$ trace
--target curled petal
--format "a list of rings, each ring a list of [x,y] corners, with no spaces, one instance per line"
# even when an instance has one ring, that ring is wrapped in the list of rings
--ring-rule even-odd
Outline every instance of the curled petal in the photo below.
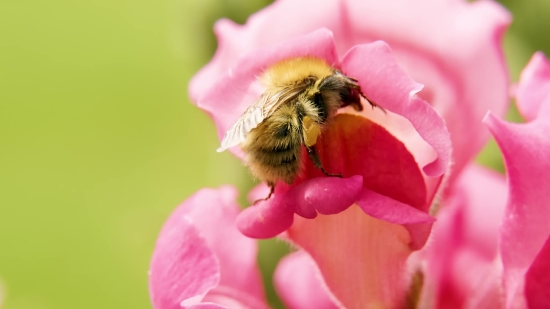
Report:
[[[533,56],[526,67],[523,70],[520,77],[521,82],[518,86],[516,95],[518,108],[523,115],[528,120],[533,120],[537,115],[542,103],[550,94],[550,64],[542,52],[536,52]]]
[[[258,202],[257,204],[247,208],[240,213],[236,220],[237,228],[245,235],[249,237],[261,239],[274,237],[286,230],[292,225],[294,218],[294,211],[292,206],[287,204],[284,198],[287,193],[283,191],[276,191],[270,199]]]
[[[274,283],[278,294],[289,309],[307,309],[312,308],[327,309],[338,308],[331,299],[329,295],[326,287],[313,259],[305,251],[297,251],[286,256],[279,262],[274,274]]]
[[[365,215],[359,207],[353,206],[338,214],[328,216],[320,215],[314,220],[303,219],[297,216],[294,223],[287,233],[289,239],[309,253],[317,265],[330,291],[342,306],[348,308],[366,308],[373,306],[388,308],[401,308],[405,298],[407,275],[405,262],[412,251],[409,247],[411,239],[406,229],[402,226],[394,224]]]
[[[550,234],[550,208],[548,204],[550,197],[550,177],[548,173],[550,169],[550,137],[548,133],[550,129],[550,94],[540,102],[518,102],[518,105],[529,106],[537,106],[533,108],[525,108],[525,110],[538,110],[537,118],[527,124],[515,124],[506,122],[489,113],[484,120],[487,126],[495,138],[502,151],[508,176],[509,192],[508,203],[501,229],[501,244],[500,248],[504,269],[504,279],[506,291],[506,304],[509,308],[515,301],[522,301],[525,275]],[[537,80],[530,78],[526,81],[521,80],[519,88],[530,89],[529,84]],[[540,97],[540,95],[519,97],[531,100]],[[531,76],[529,73],[522,76]],[[536,56],[533,61],[537,62]]]
[[[345,210],[355,202],[359,196],[363,184],[361,176],[353,176],[349,178],[327,177],[322,177],[310,179],[292,188],[287,194],[286,198],[288,202],[293,204],[295,208],[295,212],[305,218],[312,218],[316,217],[317,213],[324,214],[335,214]]]
[[[386,109],[403,116],[409,120],[418,132],[434,149],[438,155],[435,161],[424,167],[426,174],[433,177],[440,176],[446,172],[449,165],[451,150],[450,136],[442,119],[425,101],[414,96],[423,86],[415,82],[398,66],[387,43],[378,41],[374,43],[354,46],[342,59],[342,69],[344,73],[359,80],[362,90],[368,98],[381,105]]]
[[[360,197],[357,201],[357,203],[362,210],[367,214],[375,218],[384,220],[391,223],[404,224],[431,223],[435,221],[435,218],[426,213],[415,208],[367,189],[363,189]]]

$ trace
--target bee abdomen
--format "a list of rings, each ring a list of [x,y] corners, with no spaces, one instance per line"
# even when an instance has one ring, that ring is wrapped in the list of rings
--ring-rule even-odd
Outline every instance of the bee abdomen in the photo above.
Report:
[[[280,180],[290,184],[294,179],[300,168],[300,160],[301,144],[296,145],[290,145],[285,148],[260,148],[250,149],[248,155],[248,164],[253,174],[262,180],[274,183]]]

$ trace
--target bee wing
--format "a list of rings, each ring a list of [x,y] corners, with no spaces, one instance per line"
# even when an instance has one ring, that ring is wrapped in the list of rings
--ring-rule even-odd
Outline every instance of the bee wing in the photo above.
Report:
[[[304,90],[304,86],[297,85],[296,87],[287,87],[275,92],[266,92],[256,101],[249,107],[245,111],[242,116],[238,119],[236,123],[231,126],[225,135],[220,146],[216,151],[220,152],[244,142],[249,132],[258,126],[261,122],[267,118],[280,106],[291,101],[296,98],[298,94]]]

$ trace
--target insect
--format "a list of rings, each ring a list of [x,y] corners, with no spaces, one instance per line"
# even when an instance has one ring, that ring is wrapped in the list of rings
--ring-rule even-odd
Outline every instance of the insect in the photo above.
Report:
[[[301,158],[302,144],[306,149],[309,157],[315,166],[328,176],[342,176],[338,174],[331,174],[324,169],[315,146],[318,137],[340,107],[351,106],[360,112],[363,108],[360,97],[364,98],[374,107],[379,106],[366,98],[356,80],[343,74],[321,59],[310,57],[303,57],[284,60],[271,66],[259,77],[259,81],[265,86],[266,90],[227,131],[218,150],[220,152],[239,144],[246,156],[245,160],[252,174],[269,185],[271,191],[265,200],[270,198],[278,181],[282,181],[291,184],[299,173],[302,166]]]

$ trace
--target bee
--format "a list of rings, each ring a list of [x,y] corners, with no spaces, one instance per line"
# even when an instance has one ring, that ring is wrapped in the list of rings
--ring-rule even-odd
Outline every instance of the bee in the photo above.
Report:
[[[321,59],[312,57],[304,57],[284,60],[273,65],[263,72],[259,80],[267,89],[226,132],[218,152],[240,145],[245,155],[245,161],[252,174],[262,181],[266,182],[271,190],[265,200],[269,199],[274,191],[275,184],[281,180],[291,185],[302,168],[301,150],[303,145],[315,167],[321,170],[326,176],[341,177],[341,174],[331,174],[324,169],[315,147],[318,137],[341,107],[351,106],[360,112],[363,108],[360,97],[365,98],[373,108],[379,105],[369,100],[362,92],[357,80],[345,75]]]

